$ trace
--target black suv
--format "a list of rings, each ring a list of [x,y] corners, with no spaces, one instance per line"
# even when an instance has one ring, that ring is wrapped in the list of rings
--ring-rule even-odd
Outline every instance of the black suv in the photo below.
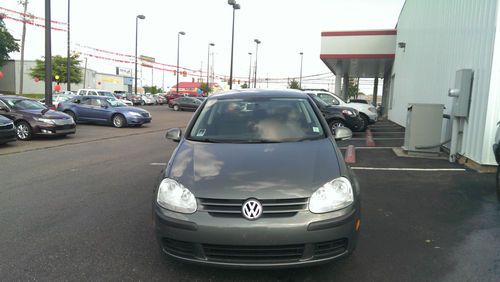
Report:
[[[360,116],[358,111],[352,108],[346,107],[329,105],[315,95],[311,94],[307,94],[314,102],[319,109],[323,114],[332,132],[334,132],[336,128],[341,127],[346,127],[354,131],[360,131],[365,128],[364,121]]]
[[[11,120],[0,115],[0,145],[16,140],[16,133],[13,122]]]

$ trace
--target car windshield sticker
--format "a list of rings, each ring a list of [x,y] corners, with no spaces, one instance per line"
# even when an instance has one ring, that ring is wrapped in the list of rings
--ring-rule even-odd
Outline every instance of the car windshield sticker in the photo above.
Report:
[[[319,133],[319,129],[320,128],[316,127],[311,128],[313,129],[313,132],[318,133]]]
[[[206,132],[206,129],[200,129],[197,133],[196,137],[197,136],[204,136]]]

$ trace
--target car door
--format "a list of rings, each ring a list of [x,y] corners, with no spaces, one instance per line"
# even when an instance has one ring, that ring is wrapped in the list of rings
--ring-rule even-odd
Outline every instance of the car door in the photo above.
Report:
[[[109,106],[107,102],[103,99],[97,98],[91,98],[90,100],[92,117],[94,121],[102,122],[106,123],[109,119]]]
[[[16,113],[16,111],[11,108],[4,103],[4,102],[0,100],[0,115],[1,115],[14,121],[18,119],[20,116],[20,114]]]
[[[78,108],[77,109],[77,115],[79,120],[84,121],[93,121],[92,115],[92,111],[91,98],[89,97],[85,97],[85,96],[80,99],[79,98],[80,103],[75,103],[74,107]],[[75,102],[77,102],[76,99]]]

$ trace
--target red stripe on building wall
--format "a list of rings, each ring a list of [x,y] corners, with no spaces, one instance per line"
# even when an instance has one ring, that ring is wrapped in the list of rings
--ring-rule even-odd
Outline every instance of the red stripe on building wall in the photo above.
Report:
[[[344,31],[326,32],[322,32],[321,35],[326,37],[327,36],[356,36],[377,35],[395,35],[397,34],[397,30],[361,30],[357,31]]]
[[[321,54],[319,59],[393,59],[395,58],[395,54]]]

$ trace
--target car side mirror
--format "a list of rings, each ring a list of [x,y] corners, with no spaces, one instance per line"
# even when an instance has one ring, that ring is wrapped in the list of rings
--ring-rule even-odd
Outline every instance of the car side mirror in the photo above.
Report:
[[[166,131],[166,136],[165,134],[166,139],[169,139],[175,142],[179,142],[181,139],[182,134],[182,130],[179,128],[171,128]]]
[[[339,127],[335,129],[334,136],[335,140],[339,141],[344,140],[350,139],[352,136],[352,132],[350,129],[343,127]]]

